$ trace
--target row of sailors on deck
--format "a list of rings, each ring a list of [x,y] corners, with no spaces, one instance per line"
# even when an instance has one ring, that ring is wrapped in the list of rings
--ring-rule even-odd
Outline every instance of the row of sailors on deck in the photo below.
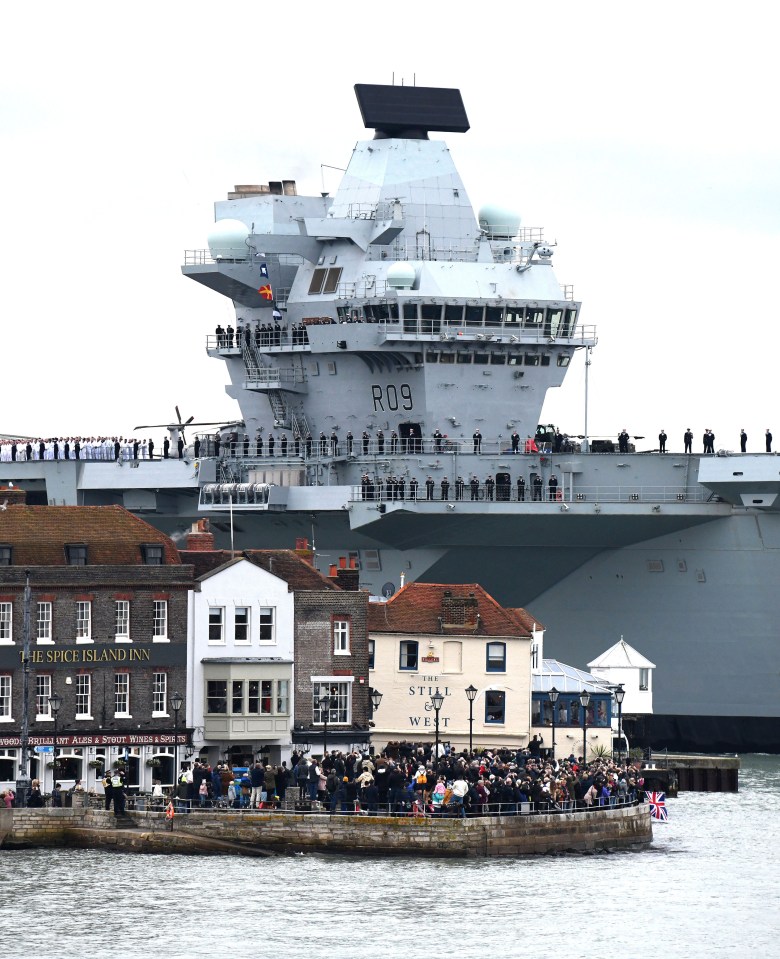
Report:
[[[78,437],[43,438],[34,438],[11,440],[3,440],[0,444],[0,461],[7,462],[52,460],[87,460],[108,461],[150,459],[154,458],[155,443],[152,439],[112,437]],[[163,444],[163,458],[168,458],[171,442],[166,438]],[[179,458],[183,455],[184,446],[183,441],[179,440]]]
[[[344,452],[351,457],[361,450],[363,455],[391,455],[424,452],[422,438],[415,436],[399,436],[394,429],[387,438],[383,430],[378,429],[374,437],[365,430],[359,440],[349,430],[342,442],[334,430],[329,437],[322,430],[316,443],[316,450],[320,456],[338,456]],[[287,456],[290,443],[286,435],[281,434],[278,442],[279,450],[277,455],[277,441],[272,433],[265,439],[259,431],[253,445],[248,435],[231,434],[225,441],[215,436],[216,456],[223,444],[232,456]],[[292,442],[292,455],[311,457],[315,447],[315,441],[310,433],[303,437],[295,432]],[[429,449],[435,452],[451,451],[454,443],[437,429],[433,434]],[[471,441],[473,454],[482,453],[482,433],[476,429]],[[533,438],[528,436],[523,444],[523,452],[536,454],[538,448]],[[511,438],[513,453],[520,452],[520,436],[515,432]]]
[[[474,475],[467,481],[459,475],[452,485],[446,476],[437,484],[430,475],[424,482],[425,501],[449,501],[451,489],[455,501],[469,500],[508,501],[512,498],[512,485],[506,481],[498,484],[491,474],[482,482]],[[407,482],[404,477],[389,476],[385,479],[372,477],[365,472],[361,479],[361,499],[367,501],[417,501],[423,499],[418,481],[414,476]],[[540,502],[544,500],[544,483],[540,475],[536,474],[531,479],[530,499]],[[560,499],[563,492],[559,489],[558,478],[554,474],[548,479],[546,500],[553,502]],[[521,475],[516,482],[516,502],[526,501],[526,480]]]
[[[301,323],[292,325],[289,330],[281,326],[278,320],[281,316],[274,311],[274,323],[252,325],[248,323],[243,327],[239,321],[235,330],[229,323],[225,329],[219,324],[215,330],[218,349],[228,349],[254,346],[257,349],[262,349],[281,346],[289,341],[295,346],[307,345],[309,341],[305,325]]]

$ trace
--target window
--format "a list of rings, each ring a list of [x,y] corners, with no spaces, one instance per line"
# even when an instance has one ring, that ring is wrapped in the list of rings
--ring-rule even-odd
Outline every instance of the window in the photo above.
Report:
[[[36,638],[39,643],[52,643],[52,602],[37,602],[36,621]]]
[[[129,692],[130,684],[130,673],[115,673],[115,716],[130,716]]]
[[[163,563],[164,550],[162,545],[154,544],[150,544],[141,546],[144,563],[147,565],[162,565]]]
[[[82,566],[87,565],[87,546],[83,544],[66,544],[65,548],[67,564],[73,566]]]
[[[273,684],[272,680],[261,680],[261,714],[272,714],[273,696]]]
[[[322,291],[325,294],[332,294],[337,290],[343,268],[337,267],[328,269],[326,279]]]
[[[320,701],[328,695],[330,701],[330,708],[328,712],[328,724],[346,724],[350,722],[350,691],[351,683],[343,682],[314,682],[313,687],[313,723],[318,724],[323,724],[325,719],[325,713],[320,706]]]
[[[91,675],[87,673],[77,675],[76,688],[76,719],[92,719],[91,712]]]
[[[117,600],[115,603],[115,642],[130,641],[130,630],[129,623],[130,605],[129,601],[123,600]]]
[[[154,600],[153,611],[153,641],[160,641],[167,640],[168,600]]]
[[[12,625],[13,605],[9,602],[2,602],[0,605],[0,642],[5,643],[13,643]]]
[[[153,672],[152,705],[153,716],[167,716],[167,672]]]
[[[36,720],[43,720],[52,718],[51,710],[49,700],[52,688],[51,682],[52,676],[47,674],[42,675],[40,674],[36,676]]]
[[[375,668],[375,640],[369,639],[368,642],[368,665],[369,669]]]
[[[350,655],[350,623],[349,619],[343,618],[333,618],[332,623],[333,647],[335,655]]]
[[[506,644],[501,642],[487,643],[486,652],[486,672],[506,672]]]
[[[10,566],[12,563],[12,547],[9,545],[0,545],[0,566]]]
[[[253,680],[248,682],[248,689],[249,689],[247,705],[247,712],[254,715],[259,714],[260,708],[260,686],[259,681]]]
[[[276,713],[279,714],[287,714],[289,711],[289,680],[277,680]]]
[[[212,714],[227,714],[227,681],[223,680],[208,680],[206,692],[207,704],[207,713]]]
[[[209,607],[209,614],[208,639],[209,643],[224,643],[224,608],[220,607]]]
[[[234,617],[234,638],[236,643],[250,643],[250,609],[247,607],[236,607]]]
[[[77,601],[76,606],[76,642],[91,642],[91,601]]]
[[[400,646],[399,670],[417,670],[418,666],[418,641],[401,641]]]
[[[12,717],[12,677],[9,675],[0,675],[0,720],[10,720]]]
[[[275,608],[269,608],[261,607],[259,611],[259,641],[273,643],[275,640]]]
[[[649,668],[640,668],[639,673],[639,689],[643,691],[649,690],[649,686],[650,674]]]
[[[485,724],[505,724],[505,691],[487,690],[485,693]]]
[[[308,291],[309,295],[314,295],[319,294],[322,290],[326,275],[328,271],[322,268],[315,268],[313,272]]]

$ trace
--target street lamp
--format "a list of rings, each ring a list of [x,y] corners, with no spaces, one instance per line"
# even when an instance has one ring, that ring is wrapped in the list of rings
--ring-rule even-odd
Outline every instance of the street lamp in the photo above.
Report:
[[[57,771],[57,751],[58,729],[58,714],[62,706],[63,701],[61,696],[55,693],[48,698],[50,710],[53,716],[54,722],[53,764],[52,765],[52,789],[56,783]]]
[[[587,719],[587,709],[590,703],[590,695],[587,690],[583,690],[580,695],[579,699],[582,709],[583,741],[583,763],[585,763],[587,758],[586,729]]]
[[[178,732],[178,715],[183,705],[184,699],[180,692],[174,692],[170,698],[170,704],[174,714],[174,796],[178,791],[179,769]]]
[[[556,740],[555,736],[556,724],[556,718],[555,714],[556,710],[556,705],[560,694],[556,687],[552,687],[548,692],[549,699],[552,709],[552,759],[555,763],[555,754]]]
[[[622,756],[623,749],[622,726],[622,704],[626,693],[621,682],[614,691],[614,695],[618,709],[618,729],[619,751],[619,760]]]
[[[323,719],[324,726],[323,733],[323,760],[327,750],[327,734],[329,714],[330,710],[334,704],[334,700],[326,694],[324,697],[320,697],[317,704]]]
[[[439,713],[443,705],[444,697],[440,692],[437,686],[436,692],[430,696],[430,700],[435,712],[435,760],[438,764],[439,754]]]
[[[471,683],[465,690],[469,703],[469,756],[473,755],[473,704],[478,691]]]
[[[380,706],[383,695],[381,692],[373,688],[370,695],[372,706],[373,712],[376,712]]]

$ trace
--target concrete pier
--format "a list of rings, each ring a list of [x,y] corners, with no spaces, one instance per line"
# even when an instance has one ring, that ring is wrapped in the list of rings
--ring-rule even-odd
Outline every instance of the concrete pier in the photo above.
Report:
[[[652,843],[652,828],[648,805],[600,808],[589,812],[469,818],[465,819],[313,814],[253,811],[194,812],[175,816],[172,832],[162,812],[134,812],[117,821],[109,811],[89,809],[34,809],[0,810],[0,849],[54,846],[103,848],[129,852],[264,855],[305,851],[358,855],[389,855],[464,858],[505,857],[568,852],[590,853],[616,849],[641,848]]]

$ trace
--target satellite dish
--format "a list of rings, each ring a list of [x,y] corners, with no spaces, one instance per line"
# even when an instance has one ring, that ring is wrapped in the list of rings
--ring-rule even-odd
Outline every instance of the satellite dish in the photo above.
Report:
[[[391,582],[386,582],[382,587],[381,592],[382,596],[387,599],[391,598],[395,594],[396,590],[395,584]]]

